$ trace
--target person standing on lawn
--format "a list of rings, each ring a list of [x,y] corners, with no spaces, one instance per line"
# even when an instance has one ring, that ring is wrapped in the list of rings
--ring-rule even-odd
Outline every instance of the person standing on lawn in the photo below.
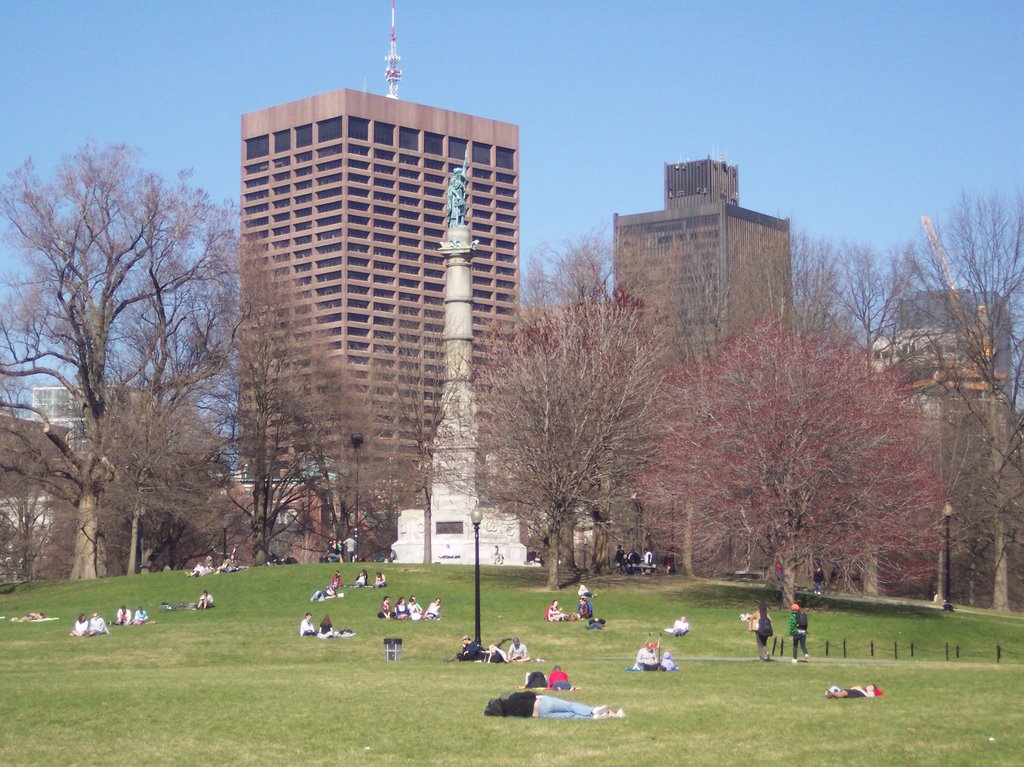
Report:
[[[803,657],[805,661],[810,658],[807,652],[806,641],[808,622],[806,614],[802,611],[798,603],[791,604],[791,611],[788,622],[789,633],[792,638],[793,648],[793,655],[792,662],[797,664],[798,660],[797,650],[799,645],[803,653]]]

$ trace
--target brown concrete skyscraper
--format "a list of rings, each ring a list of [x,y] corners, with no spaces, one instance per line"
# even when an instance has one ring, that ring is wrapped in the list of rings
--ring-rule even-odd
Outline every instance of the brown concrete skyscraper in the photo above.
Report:
[[[511,124],[351,90],[339,90],[243,115],[241,137],[242,235],[264,245],[253,255],[274,278],[288,284],[312,339],[345,359],[360,378],[372,369],[378,380],[392,378],[410,365],[441,379],[444,375],[443,351],[438,343],[443,327],[444,264],[438,249],[445,234],[444,207],[448,176],[469,155],[469,215],[478,244],[472,270],[473,324],[477,333],[498,318],[514,316],[519,301],[519,172],[518,127]]]
[[[698,161],[665,165],[665,210],[646,213],[614,216],[614,264],[617,283],[642,298],[654,317],[666,325],[673,358],[681,358],[694,354],[710,354],[730,335],[749,329],[754,323],[772,317],[785,320],[791,309],[790,222],[739,207],[738,167],[706,158]]]

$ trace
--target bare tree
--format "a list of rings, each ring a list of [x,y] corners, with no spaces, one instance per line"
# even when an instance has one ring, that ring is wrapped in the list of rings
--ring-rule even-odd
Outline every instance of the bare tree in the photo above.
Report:
[[[130,388],[142,377],[161,341],[206,325],[202,305],[190,305],[189,299],[230,272],[235,246],[233,219],[227,210],[188,185],[184,175],[174,184],[140,169],[135,153],[123,146],[104,148],[87,145],[61,163],[52,181],[42,181],[29,161],[0,192],[0,211],[10,224],[9,240],[23,255],[23,277],[9,282],[9,297],[0,311],[0,374],[27,379],[47,378],[66,389],[79,408],[83,422],[81,446],[73,446],[63,433],[51,428],[46,414],[21,401],[5,401],[1,404],[16,412],[33,411],[46,424],[48,439],[63,454],[74,489],[77,527],[71,578],[92,578],[106,574],[105,536],[100,513],[103,496],[118,470],[107,454],[108,412],[112,385]],[[192,347],[206,356],[221,357],[221,350],[196,344]],[[180,326],[171,321],[172,315],[183,319]]]
[[[68,488],[60,479],[63,462],[59,453],[48,445],[40,423],[5,419],[4,429],[0,431],[0,558],[0,571],[7,580],[34,580],[42,575],[39,562],[55,559],[53,542],[59,529],[58,520],[68,513],[61,498]],[[61,563],[59,577],[66,577],[67,563]]]
[[[839,288],[839,301],[846,315],[848,324],[855,340],[869,355],[878,345],[890,343],[896,334],[899,310],[909,296],[910,280],[909,247],[890,251],[887,259],[882,260],[871,246],[845,242],[840,251],[842,266]]]
[[[613,288],[612,247],[610,239],[604,231],[596,230],[584,235],[567,239],[558,249],[546,244],[534,256],[527,278],[524,282],[523,305],[528,311],[551,306],[563,306],[584,298],[599,296],[610,296]]]
[[[302,521],[297,518],[315,496],[330,495],[349,460],[349,435],[355,431],[353,413],[361,410],[352,403],[362,397],[357,388],[346,385],[346,374],[338,357],[330,357],[325,348],[310,336],[308,324],[294,314],[288,285],[271,279],[267,273],[246,259],[241,282],[241,331],[232,392],[228,398],[233,411],[230,461],[241,473],[243,490],[236,487],[231,496],[248,523],[253,562],[263,564],[270,553],[272,543],[286,525]],[[332,508],[338,513],[340,505],[334,501]]]
[[[931,352],[940,363],[936,375],[947,392],[959,400],[960,408],[969,417],[961,422],[981,435],[986,447],[986,456],[979,466],[984,479],[974,501],[988,520],[992,574],[992,606],[998,610],[1009,610],[1010,560],[1014,555],[1021,519],[1022,478],[1021,453],[1022,422],[1019,407],[1024,368],[1024,192],[1014,195],[962,196],[939,227],[936,242],[919,249],[913,261],[914,273],[923,292],[917,304],[918,315],[926,315],[933,329]]]
[[[127,530],[127,535],[111,536],[111,548],[125,552],[123,571],[130,575],[153,566],[179,567],[189,559],[210,553],[221,545],[225,527],[232,527],[224,503],[217,503],[224,469],[217,466],[219,443],[215,429],[202,414],[197,392],[190,397],[178,395],[164,398],[152,389],[139,389],[117,395],[110,404],[109,455],[118,471],[105,496],[104,513],[115,530]]]
[[[839,297],[840,273],[837,250],[833,242],[824,238],[814,238],[805,231],[797,230],[792,235],[791,246],[793,293],[793,329],[799,337],[813,337],[837,340],[843,338],[848,331]]]
[[[558,588],[563,532],[573,526],[578,516],[612,490],[620,490],[641,471],[656,442],[658,423],[654,405],[661,375],[658,365],[660,350],[657,337],[644,326],[638,304],[618,291],[612,298],[581,298],[570,305],[533,313],[515,330],[497,333],[485,341],[485,362],[478,367],[476,387],[480,416],[479,444],[485,459],[481,480],[489,498],[503,509],[516,514],[547,546],[548,587]]]

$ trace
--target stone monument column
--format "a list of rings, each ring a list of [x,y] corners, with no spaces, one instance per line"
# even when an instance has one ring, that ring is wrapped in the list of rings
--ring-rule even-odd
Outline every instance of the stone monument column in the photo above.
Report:
[[[472,272],[472,255],[476,247],[466,220],[468,208],[468,159],[453,171],[447,193],[448,223],[446,235],[439,249],[446,266],[444,341],[446,368],[439,424],[434,442],[433,479],[431,491],[432,561],[455,564],[474,564],[474,537],[470,514],[479,504],[476,486],[477,444],[475,426],[475,409],[470,381],[473,361]],[[525,564],[526,548],[519,542],[519,528],[516,520],[486,508],[480,528],[481,563],[493,563],[496,549],[508,564]],[[420,561],[422,555],[424,514],[419,510],[405,510],[399,520],[399,539],[393,547],[400,561]]]

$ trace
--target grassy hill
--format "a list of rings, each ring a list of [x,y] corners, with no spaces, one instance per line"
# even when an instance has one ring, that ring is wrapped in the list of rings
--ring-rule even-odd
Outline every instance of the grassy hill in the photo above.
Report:
[[[473,626],[473,571],[467,567],[386,565],[389,594],[444,601],[443,619],[436,623],[387,622],[375,618],[381,592],[345,588],[345,598],[310,605],[310,594],[326,583],[335,565],[267,567],[192,580],[179,571],[90,582],[0,586],[0,614],[8,618],[38,609],[60,620],[41,623],[0,622],[0,668],[2,676],[0,764],[307,765],[353,762],[383,765],[662,764],[1018,764],[1024,740],[1018,691],[1024,681],[1024,619],[981,611],[945,613],[927,605],[863,603],[822,597],[809,600],[811,663],[791,665],[787,638],[777,663],[757,663],[753,639],[737,618],[763,595],[759,587],[666,577],[611,577],[589,581],[597,614],[608,620],[604,631],[587,631],[581,623],[546,624],[541,613],[553,597],[569,608],[576,604],[575,587],[552,595],[538,569],[485,567],[482,573],[484,643],[518,634],[544,662],[520,666],[444,663]],[[626,720],[574,722],[483,718],[487,699],[511,691],[529,669],[548,671],[555,662],[584,690],[564,694],[582,702],[626,707]],[[80,639],[67,636],[77,613],[99,610],[110,622],[118,605],[145,606],[156,623],[142,627],[112,627],[110,636]],[[642,641],[659,635],[684,668],[676,674],[625,673]],[[297,636],[298,623],[307,610],[357,632],[354,638],[322,641]],[[824,688],[874,682],[887,691],[880,700],[826,701]],[[194,601],[205,587],[217,598],[217,608],[201,612],[164,612],[160,602]],[[694,629],[682,640],[659,634],[682,612]],[[383,638],[403,638],[402,661],[385,662]],[[787,612],[775,610],[776,635],[784,635]],[[343,565],[345,581],[354,581],[356,566]]]

